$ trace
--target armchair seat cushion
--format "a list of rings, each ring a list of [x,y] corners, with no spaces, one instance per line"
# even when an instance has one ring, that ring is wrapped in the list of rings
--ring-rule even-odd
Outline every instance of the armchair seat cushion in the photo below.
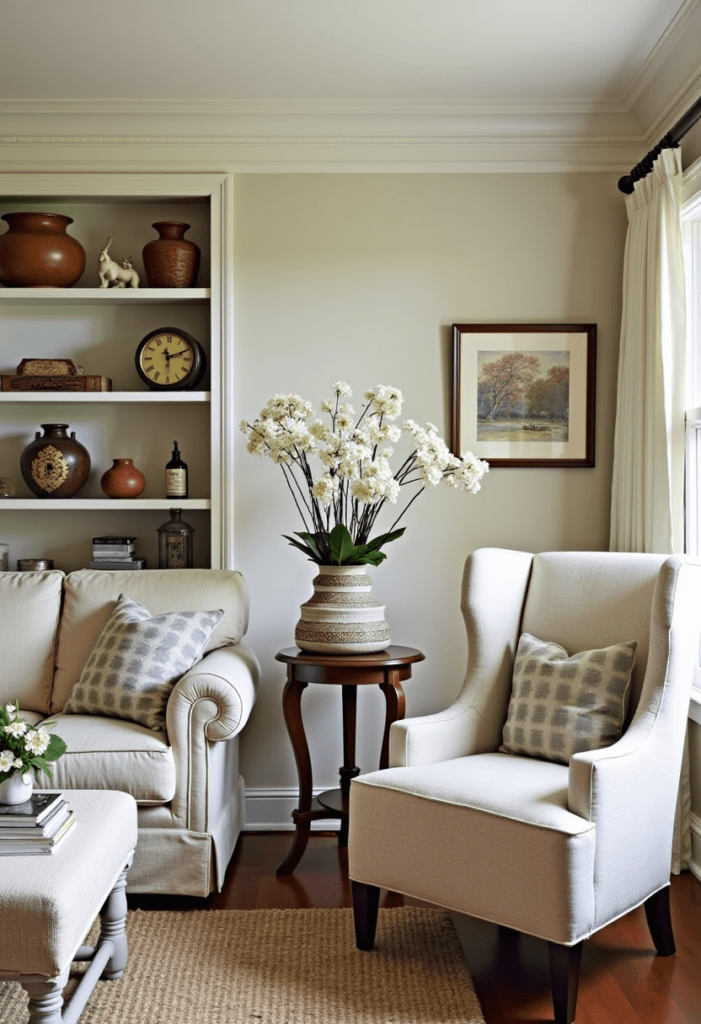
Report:
[[[349,851],[352,879],[398,890],[457,911],[480,917],[563,943],[573,943],[592,930],[594,922],[594,865],[595,825],[567,809],[568,768],[563,765],[500,753],[485,753],[430,765],[394,768],[359,777],[352,782]]]
[[[176,775],[172,749],[168,743],[166,735],[129,721],[92,715],[58,714],[50,719],[57,724],[53,730],[67,743],[67,752],[51,766],[53,781],[42,775],[38,782],[39,787],[58,789],[93,789],[116,790],[130,793],[138,803],[148,805],[170,803],[176,791]]]

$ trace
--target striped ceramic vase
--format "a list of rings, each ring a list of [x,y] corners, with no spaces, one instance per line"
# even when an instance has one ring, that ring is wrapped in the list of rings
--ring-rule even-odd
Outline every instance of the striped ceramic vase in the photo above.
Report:
[[[384,617],[385,607],[373,598],[371,592],[372,582],[364,566],[337,566],[319,565],[319,573],[313,581],[314,593],[310,600],[301,606],[301,616],[295,631],[295,641],[300,648],[308,651],[341,654],[378,652],[391,645],[390,631]]]

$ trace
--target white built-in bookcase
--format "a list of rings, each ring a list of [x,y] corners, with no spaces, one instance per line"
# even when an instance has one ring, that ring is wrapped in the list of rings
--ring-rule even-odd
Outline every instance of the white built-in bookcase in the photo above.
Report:
[[[233,230],[231,177],[223,174],[0,174],[0,214],[21,210],[63,213],[74,219],[67,232],[79,240],[87,252],[86,272],[73,288],[0,288],[0,373],[13,373],[22,357],[73,358],[88,373],[112,377],[112,393],[0,393],[0,476],[10,476],[16,485],[16,498],[0,499],[0,540],[10,544],[10,569],[21,557],[53,557],[56,568],[69,571],[88,566],[93,535],[130,534],[137,536],[137,553],[147,558],[149,568],[157,568],[157,527],[169,519],[169,508],[177,505],[195,530],[195,566],[233,568],[233,395],[232,362],[233,309],[232,290]],[[36,498],[22,480],[19,464],[22,452],[42,423],[65,422],[91,454],[90,478],[75,498],[61,500]],[[200,390],[165,393],[149,391],[136,373],[134,355],[141,338],[162,326],[179,327],[193,334],[207,352],[208,370]],[[185,237],[199,245],[203,256],[196,288],[190,289],[149,289],[140,255],[145,243],[158,237],[150,225],[161,220],[181,220],[193,225]],[[132,458],[147,480],[144,494],[138,499],[110,499],[101,491],[100,478],[115,458]],[[109,254],[117,263],[130,254],[143,285],[138,290],[98,289],[97,258],[109,234],[115,236]],[[165,498],[165,466],[176,438],[189,468],[189,499],[177,502]]]

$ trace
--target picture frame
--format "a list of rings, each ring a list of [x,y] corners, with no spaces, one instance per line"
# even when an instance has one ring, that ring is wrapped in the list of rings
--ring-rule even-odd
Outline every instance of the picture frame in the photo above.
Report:
[[[452,452],[459,457],[470,451],[494,467],[551,468],[595,466],[595,408],[597,324],[453,324],[452,411]]]

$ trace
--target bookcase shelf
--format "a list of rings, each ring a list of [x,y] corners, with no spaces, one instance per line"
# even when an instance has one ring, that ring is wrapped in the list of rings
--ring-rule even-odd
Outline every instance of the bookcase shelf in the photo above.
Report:
[[[111,392],[0,392],[0,405],[7,403],[30,404],[57,403],[85,403],[89,404],[134,403],[177,404],[182,403],[211,403],[211,391],[156,392],[152,391],[136,392],[122,391]]]
[[[100,289],[96,287],[66,288],[0,288],[0,302],[9,304],[37,306],[46,304],[115,306],[128,305],[170,305],[193,304],[205,305],[211,300],[211,289],[207,288],[177,289],[173,288],[153,289],[144,287],[137,289]]]
[[[93,535],[129,533],[137,537],[137,553],[148,558],[149,567],[158,565],[156,529],[172,508],[183,508],[195,530],[195,566],[233,567],[233,485],[221,466],[231,466],[235,432],[232,397],[233,273],[232,178],[227,174],[102,173],[0,174],[0,213],[32,208],[58,212],[74,219],[67,232],[80,240],[87,254],[86,271],[74,288],[0,288],[0,373],[11,374],[22,358],[72,358],[87,372],[112,378],[114,392],[0,392],[0,476],[12,478],[19,496],[0,500],[0,539],[10,544],[10,564],[23,557],[53,557],[56,568],[70,571],[88,565]],[[43,422],[65,421],[91,455],[92,469],[84,488],[70,500],[32,497],[19,472],[20,455]],[[208,356],[208,372],[200,391],[161,392],[144,389],[136,373],[133,356],[142,337],[165,324],[189,331],[200,341]],[[164,220],[180,220],[193,224],[189,236],[201,248],[200,288],[148,288],[140,254],[145,243],[156,237],[151,224]],[[190,492],[200,496],[184,500],[150,497],[111,500],[101,493],[100,478],[116,457],[131,457],[147,479],[146,494],[165,494],[165,465],[170,456],[173,438],[177,438],[189,468]],[[120,260],[131,254],[143,285],[137,289],[98,288],[97,257],[109,234],[114,234],[113,259]]]
[[[211,499],[204,498],[182,499],[156,499],[150,498],[115,499],[105,498],[83,499],[77,497],[65,499],[37,498],[16,498],[0,499],[0,509],[20,511],[46,511],[53,509],[76,511],[95,510],[168,510],[172,508],[208,510],[212,507]]]

